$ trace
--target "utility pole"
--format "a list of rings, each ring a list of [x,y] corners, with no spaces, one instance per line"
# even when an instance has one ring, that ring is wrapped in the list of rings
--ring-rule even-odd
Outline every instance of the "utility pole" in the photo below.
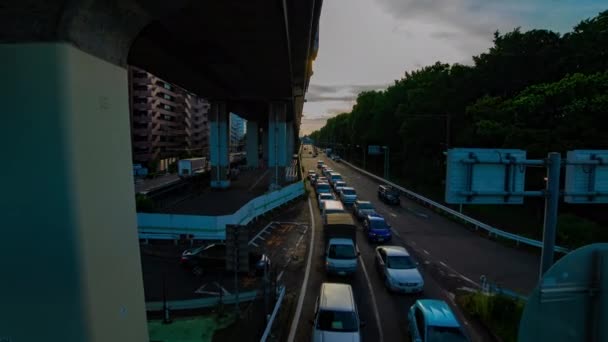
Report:
[[[556,236],[556,231],[558,212],[558,208],[560,192],[559,186],[560,182],[561,158],[560,153],[552,152],[548,154],[547,163],[547,176],[545,200],[545,211],[543,235],[543,246],[541,254],[541,262],[540,279],[553,264],[554,258],[554,252]]]

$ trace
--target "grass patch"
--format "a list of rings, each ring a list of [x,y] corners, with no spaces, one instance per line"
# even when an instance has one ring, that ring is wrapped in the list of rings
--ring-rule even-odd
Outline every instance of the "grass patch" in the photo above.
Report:
[[[153,320],[148,322],[149,337],[151,342],[211,342],[215,331],[228,327],[235,321],[235,315],[229,315],[220,317],[215,314],[192,317],[190,318],[176,319],[170,324],[163,324],[161,320]]]
[[[478,320],[504,342],[513,342],[517,341],[519,322],[521,318],[525,304],[525,302],[520,300],[516,300],[500,295],[493,295],[489,296],[479,292],[473,293],[460,294],[455,298],[459,305],[472,317]]]

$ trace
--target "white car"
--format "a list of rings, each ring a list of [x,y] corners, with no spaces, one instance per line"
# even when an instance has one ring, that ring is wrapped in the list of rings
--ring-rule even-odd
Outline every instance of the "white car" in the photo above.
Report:
[[[320,193],[318,196],[318,202],[320,210],[322,207],[323,209],[323,203],[327,200],[336,200],[335,196],[331,193]]]
[[[339,193],[340,199],[345,205],[354,204],[357,199],[357,194],[355,189],[351,187],[344,187],[340,189]]]
[[[387,288],[392,291],[408,293],[419,293],[423,291],[424,283],[423,277],[418,269],[418,263],[413,260],[407,250],[400,246],[380,246],[376,248],[376,264]]]
[[[333,183],[334,191],[337,193],[339,193],[340,189],[345,187],[347,186],[345,181],[341,181],[341,180]]]

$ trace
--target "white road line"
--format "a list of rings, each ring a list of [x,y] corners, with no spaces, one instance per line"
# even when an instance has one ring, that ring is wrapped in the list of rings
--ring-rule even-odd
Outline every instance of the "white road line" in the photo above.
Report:
[[[428,255],[430,255],[430,254],[427,250],[423,249],[423,252]]]
[[[271,227],[274,222],[270,222],[255,236],[248,242],[248,244],[253,245],[257,247],[258,245],[253,242],[254,241],[259,237],[260,237],[262,233],[268,229],[270,227]]]
[[[452,268],[446,264],[444,264],[445,267],[453,273],[457,274],[460,278],[474,285],[479,288],[480,286],[480,284],[470,279],[459,272]]]
[[[270,231],[266,230],[267,231],[263,231],[263,234],[272,234]]]
[[[401,237],[399,233],[394,229],[391,229],[392,232],[395,236],[400,237]]]
[[[300,319],[303,303],[307,288],[311,265],[311,262],[314,248],[314,244],[315,224],[313,211],[312,204],[310,198],[308,198],[309,209],[310,213],[311,227],[310,244],[305,273],[301,288],[295,313],[292,321],[290,330],[287,341],[292,342],[294,341],[297,328]]]
[[[249,245],[253,245],[254,247],[258,247],[259,245],[253,242],[249,242]]]
[[[442,261],[440,261],[440,264],[444,266],[444,267],[448,267],[448,265]]]
[[[267,169],[248,189],[248,191],[250,191],[267,175],[270,170],[271,169]]]
[[[284,273],[284,270],[282,270],[277,277],[277,279],[275,280],[280,281]]]
[[[390,213],[391,216],[396,218],[398,216],[396,214],[392,213]]]
[[[266,240],[264,237],[260,236],[258,236],[258,239],[265,240]]]
[[[359,260],[361,264],[362,268],[371,296],[372,304],[378,331],[379,339],[380,342],[383,342],[383,331],[381,325],[380,317],[378,309],[374,290],[373,289],[366,269],[363,260],[361,256],[359,256]]]

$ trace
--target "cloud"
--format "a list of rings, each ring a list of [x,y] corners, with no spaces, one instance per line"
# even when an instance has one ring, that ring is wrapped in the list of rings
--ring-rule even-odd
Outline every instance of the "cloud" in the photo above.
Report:
[[[325,85],[313,84],[309,86],[306,98],[307,102],[353,102],[359,93],[370,90],[377,90],[386,88],[389,84],[379,84],[355,85],[357,84],[349,85]]]
[[[455,39],[461,36],[460,34],[455,32],[441,31],[437,31],[435,32],[431,32],[430,35],[433,39],[434,38],[441,40],[450,40]]]
[[[506,5],[502,1],[496,0],[376,0],[376,2],[395,18],[420,21],[424,21],[432,25],[439,23],[452,29],[456,32],[463,33],[470,36],[487,39],[491,37],[491,33],[497,29],[509,29],[519,25],[516,14],[522,11],[527,12],[534,11],[536,7],[532,5],[527,5],[517,0]]]

